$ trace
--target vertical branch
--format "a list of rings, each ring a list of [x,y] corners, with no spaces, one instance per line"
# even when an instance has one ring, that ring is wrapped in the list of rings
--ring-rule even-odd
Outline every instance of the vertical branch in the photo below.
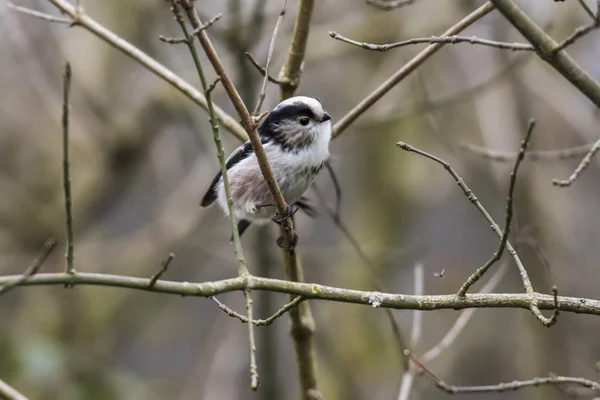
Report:
[[[293,339],[302,400],[307,400],[322,397],[317,388],[317,368],[314,335],[315,325],[310,306],[308,302],[304,302],[290,312],[290,334]],[[295,22],[292,39],[287,58],[279,74],[281,101],[294,95],[299,85],[310,26],[311,18],[315,0],[300,0],[298,12]],[[287,278],[294,282],[304,282],[304,275],[300,259],[296,250],[283,252],[284,261]],[[268,78],[268,72],[264,75]]]
[[[70,65],[67,61],[63,74],[64,79],[63,86],[62,126],[63,130],[63,180],[65,203],[67,237],[66,246],[66,272],[71,274],[76,272],[73,265],[74,258],[73,231],[72,203],[70,169],[69,152],[69,108],[70,90],[72,73]]]
[[[303,64],[310,26],[311,19],[314,6],[314,0],[300,0],[298,12],[294,27],[293,34],[288,57],[281,70],[278,78],[282,81],[280,86],[281,90],[280,93],[282,100],[291,97],[296,91],[300,82],[302,64]]]
[[[218,121],[212,101],[211,92],[215,86],[208,84],[201,64],[199,55],[194,44],[193,37],[188,30],[185,24],[183,17],[175,0],[171,0],[172,10],[176,20],[180,26],[184,36],[198,74],[207,104],[209,119],[221,172],[233,234],[234,251],[238,267],[238,275],[250,280],[251,276],[248,270],[243,253],[237,224],[233,210],[233,202],[229,183],[225,157],[223,147],[221,141]],[[256,349],[254,333],[253,312],[251,291],[248,287],[244,289],[248,322],[248,329],[250,353],[250,368],[251,390],[258,390],[259,379],[256,361]]]

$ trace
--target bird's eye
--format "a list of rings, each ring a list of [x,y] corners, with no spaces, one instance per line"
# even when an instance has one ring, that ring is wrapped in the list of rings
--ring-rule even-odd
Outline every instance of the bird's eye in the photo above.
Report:
[[[308,125],[310,121],[309,117],[305,116],[303,116],[299,118],[299,120],[300,124],[304,126]]]

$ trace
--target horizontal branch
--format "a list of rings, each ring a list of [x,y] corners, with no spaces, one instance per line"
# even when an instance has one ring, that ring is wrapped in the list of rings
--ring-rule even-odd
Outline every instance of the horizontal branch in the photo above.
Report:
[[[555,310],[554,297],[536,292],[513,294],[467,294],[463,299],[455,294],[441,295],[425,295],[421,296],[346,289],[310,283],[303,283],[258,277],[239,277],[217,281],[195,283],[158,280],[153,287],[148,287],[151,279],[118,275],[79,272],[75,274],[59,273],[47,273],[30,276],[27,280],[20,282],[17,286],[62,285],[89,285],[118,287],[186,296],[210,297],[229,292],[247,289],[291,294],[315,300],[326,300],[398,309],[425,310],[484,308],[520,308],[528,310],[533,302],[542,310]],[[600,315],[600,300],[559,296],[557,298],[560,311],[596,315]],[[0,276],[0,285],[18,283],[24,275]]]
[[[379,45],[356,41],[345,37],[334,31],[330,31],[329,34],[334,39],[368,50],[384,52],[393,49],[410,45],[419,44],[437,44],[435,43],[452,44],[465,43],[481,45],[502,49],[506,49],[516,51],[535,51],[535,49],[531,44],[525,43],[516,43],[502,42],[478,38],[474,36],[460,36],[456,35],[450,36],[435,36],[419,38],[413,38],[393,43]]]

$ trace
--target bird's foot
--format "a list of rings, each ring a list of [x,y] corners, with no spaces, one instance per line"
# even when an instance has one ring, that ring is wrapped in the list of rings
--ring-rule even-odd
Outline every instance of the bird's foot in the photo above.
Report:
[[[297,245],[298,241],[298,235],[295,233],[291,244],[288,246],[284,237],[282,236],[278,237],[276,241],[277,245],[281,248],[289,252],[293,251]]]
[[[272,219],[272,221],[280,225],[285,221],[291,217],[292,217],[294,213],[293,209],[290,205],[286,205],[286,210],[285,214],[281,217],[278,212]]]

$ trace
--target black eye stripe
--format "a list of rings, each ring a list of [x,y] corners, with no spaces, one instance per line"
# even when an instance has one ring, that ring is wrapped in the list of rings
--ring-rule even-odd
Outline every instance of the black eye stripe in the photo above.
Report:
[[[314,120],[315,115],[311,108],[305,104],[301,103],[294,103],[272,111],[267,117],[265,121],[269,120],[271,122],[281,121],[286,119],[291,120],[299,118],[297,117],[306,116]]]

